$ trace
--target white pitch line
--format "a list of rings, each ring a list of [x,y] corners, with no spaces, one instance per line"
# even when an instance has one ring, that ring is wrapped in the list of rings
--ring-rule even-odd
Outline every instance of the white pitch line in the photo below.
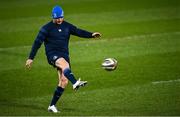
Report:
[[[0,48],[0,53],[2,51],[11,50],[18,49],[16,48],[23,49],[30,48],[32,46],[17,46],[13,47],[9,47],[5,48]]]
[[[180,32],[178,31],[176,32],[172,32],[168,33],[170,32],[166,33],[167,32],[163,33],[156,33],[148,34],[136,35],[128,36],[117,38],[112,38],[110,39],[112,40],[127,39],[137,39],[149,37],[157,37],[161,36],[176,35],[180,35]],[[0,53],[2,51],[9,50],[13,50],[18,48],[23,49],[29,48],[32,46],[28,45],[30,46],[19,46],[4,48],[0,48]],[[103,42],[111,40],[109,39],[110,38],[106,38],[102,39],[98,40],[98,41],[99,42]],[[75,41],[77,42],[72,42],[72,44],[86,43],[88,42],[82,41]],[[97,41],[97,40],[92,40],[87,43],[96,43]]]
[[[138,35],[126,36],[118,38],[110,38],[112,39],[106,38],[98,40],[99,43],[100,42],[105,42],[111,40],[115,40],[130,39],[138,39],[150,37],[150,38],[153,37],[167,36],[170,35],[180,35],[180,32],[178,31],[176,32],[170,32],[158,33],[144,34]],[[72,44],[86,43],[88,42],[82,41],[75,41],[77,42],[72,42]],[[98,41],[97,40],[92,40],[87,43],[96,43]]]
[[[158,84],[163,84],[167,83],[180,82],[180,79],[175,79],[177,80],[173,80],[161,81],[155,81],[151,83],[155,85]]]

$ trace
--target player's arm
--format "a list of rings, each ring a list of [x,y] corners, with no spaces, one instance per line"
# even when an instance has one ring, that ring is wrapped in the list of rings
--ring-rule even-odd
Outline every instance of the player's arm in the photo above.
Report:
[[[71,28],[71,34],[74,35],[85,38],[100,38],[101,36],[102,35],[98,32],[94,32],[94,33],[81,29],[80,29],[73,25],[72,24],[70,30]]]
[[[31,68],[33,61],[34,58],[38,50],[39,49],[46,38],[47,34],[47,31],[43,28],[42,27],[38,34],[32,46],[31,51],[28,58],[26,62],[26,66],[27,68]]]

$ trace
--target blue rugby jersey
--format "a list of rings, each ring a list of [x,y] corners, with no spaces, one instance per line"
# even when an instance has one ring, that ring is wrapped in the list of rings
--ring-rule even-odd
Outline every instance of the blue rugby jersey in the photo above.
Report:
[[[69,39],[71,34],[77,36],[85,38],[92,38],[92,33],[78,28],[75,26],[65,21],[61,22],[63,23],[59,25],[54,23],[52,21],[48,23],[41,28],[33,44],[31,51],[29,55],[29,59],[34,59],[35,56],[38,50],[42,44],[44,42],[46,54],[47,58],[51,53],[52,52],[57,51],[69,55],[69,48],[68,50]]]

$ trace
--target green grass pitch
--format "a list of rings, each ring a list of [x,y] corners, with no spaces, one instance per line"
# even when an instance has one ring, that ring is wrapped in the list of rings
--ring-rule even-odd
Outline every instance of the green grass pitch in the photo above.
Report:
[[[1,0],[0,5],[0,116],[22,115],[37,116],[37,115],[46,116],[60,115],[61,116],[124,116],[128,115],[143,116],[153,116],[180,115],[180,4],[179,0],[50,0]],[[54,114],[46,111],[57,83],[57,74],[55,69],[48,65],[44,51],[44,46],[42,45],[35,59],[31,70],[25,69],[24,65],[30,50],[34,39],[39,30],[42,25],[51,20],[51,8],[57,4],[61,5],[64,9],[65,13],[65,19],[79,27],[91,31],[98,31],[102,33],[102,38],[98,40],[93,40],[83,39],[72,36],[70,43],[70,52],[72,69],[76,77],[80,77],[84,80],[88,81],[87,87],[82,88],[78,91],[74,92],[70,83],[66,89],[64,94],[57,105],[62,113]],[[101,68],[101,62],[108,57],[116,58],[118,62],[118,66],[116,70],[111,72],[107,72]]]

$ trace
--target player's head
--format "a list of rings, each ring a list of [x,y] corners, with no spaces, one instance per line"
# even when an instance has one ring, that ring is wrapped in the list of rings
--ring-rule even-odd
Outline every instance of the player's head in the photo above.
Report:
[[[62,8],[60,6],[56,5],[57,6],[53,7],[52,12],[52,17],[53,19],[64,18],[64,12]]]
[[[57,6],[53,7],[52,11],[52,15],[53,21],[54,22],[58,24],[61,24],[63,21],[64,16],[64,12],[62,8],[60,6],[56,5]]]

